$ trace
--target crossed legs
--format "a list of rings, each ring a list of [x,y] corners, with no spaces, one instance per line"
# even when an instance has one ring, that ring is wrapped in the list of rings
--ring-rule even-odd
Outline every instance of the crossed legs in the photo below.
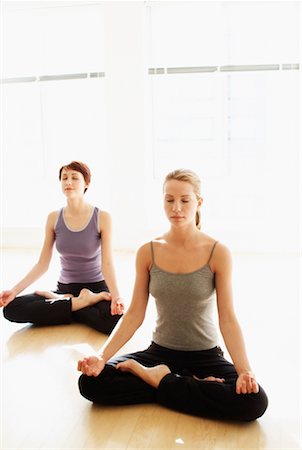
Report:
[[[258,394],[236,394],[236,387],[237,374],[233,365],[223,358],[221,350],[217,348],[206,351],[189,352],[169,350],[152,343],[147,350],[122,356],[108,362],[101,374],[97,377],[82,375],[79,380],[79,386],[81,394],[92,402],[109,405],[120,405],[155,402],[172,409],[188,414],[211,418],[246,421],[255,420],[265,412],[268,402],[265,392],[260,385]]]
[[[155,388],[158,388],[161,381],[166,375],[171,374],[171,372],[168,366],[163,364],[151,367],[144,366],[138,362],[133,359],[129,359],[116,365],[116,369],[120,370],[123,372],[129,372],[138,377],[151,386]],[[222,382],[226,381],[222,378],[211,376],[206,377],[202,379],[197,377],[198,376],[193,375],[193,379],[200,381],[209,381]]]
[[[64,294],[58,294],[51,291],[41,291],[39,290],[35,291],[35,294],[46,299],[47,302],[48,298],[51,303],[62,300],[71,299],[71,308],[72,312],[74,312],[89,306],[91,306],[103,300],[111,301],[111,295],[106,291],[102,291],[98,293],[94,293],[87,288],[83,288],[77,297],[73,295],[68,293]]]
[[[3,313],[5,318],[13,322],[24,323],[30,323],[41,326],[50,325],[70,324],[73,320],[87,325],[99,331],[109,335],[122,315],[111,315],[111,295],[106,291],[107,287],[106,284],[101,282],[96,286],[79,289],[79,292],[74,286],[71,295],[67,285],[66,293],[58,293],[46,291],[37,291],[34,293],[17,297],[4,308]],[[62,288],[61,292],[65,292]]]

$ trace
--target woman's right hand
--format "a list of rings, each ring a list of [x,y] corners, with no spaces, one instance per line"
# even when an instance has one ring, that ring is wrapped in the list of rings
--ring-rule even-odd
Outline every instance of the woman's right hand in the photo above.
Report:
[[[0,293],[0,307],[4,307],[8,305],[16,296],[16,295],[15,291],[11,290],[5,290]]]
[[[96,356],[88,356],[90,357],[86,357],[82,360],[78,360],[78,371],[80,371],[85,375],[97,377],[102,371],[103,370],[105,365],[105,361],[103,359]]]

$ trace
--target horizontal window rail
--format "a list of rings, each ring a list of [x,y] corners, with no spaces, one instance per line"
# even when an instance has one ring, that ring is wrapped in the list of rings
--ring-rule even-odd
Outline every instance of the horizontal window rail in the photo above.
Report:
[[[68,80],[81,79],[100,78],[105,77],[105,72],[92,72],[88,73],[64,74],[50,75],[32,76],[24,77],[4,78],[0,80],[1,84],[20,83],[34,82],[47,81],[55,81]]]
[[[299,70],[301,68],[297,62],[293,64],[265,64],[243,65],[234,65],[212,66],[199,66],[187,67],[151,68],[150,67],[148,71],[149,75],[168,74],[196,73],[221,72],[237,72],[260,71]]]
[[[301,68],[297,62],[293,64],[271,64],[249,65],[235,65],[213,66],[194,66],[190,67],[148,68],[148,74],[151,75],[197,73],[222,72],[236,72],[259,71],[299,70]],[[60,74],[52,75],[29,76],[21,77],[4,78],[0,79],[1,84],[52,81],[56,81],[80,79],[102,78],[105,77],[105,72],[90,72],[88,73]]]

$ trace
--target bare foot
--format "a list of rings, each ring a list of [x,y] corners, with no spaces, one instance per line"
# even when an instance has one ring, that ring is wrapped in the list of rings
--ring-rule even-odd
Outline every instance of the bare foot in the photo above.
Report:
[[[72,300],[72,311],[75,311],[83,308],[89,306],[91,306],[103,300],[110,301],[111,299],[111,294],[106,291],[103,291],[99,293],[94,293],[89,290],[90,289],[84,288],[80,291],[80,293],[78,297],[73,297]]]
[[[82,301],[88,304],[88,305],[92,305],[98,302],[103,300],[110,301],[111,299],[111,294],[106,291],[103,291],[98,293],[94,293],[88,289],[87,288],[83,288],[80,292],[80,293],[78,297]]]
[[[129,372],[137,376],[150,385],[156,388],[159,386],[160,382],[165,376],[171,372],[168,366],[162,364],[149,368],[142,365],[133,359],[130,359],[120,363],[115,367],[119,370]]]
[[[193,375],[193,378],[198,381],[213,381],[222,383],[226,380],[222,378],[219,378],[212,376],[207,377],[202,379],[197,377],[198,376]]]
[[[35,294],[45,298],[46,299],[52,299],[59,300],[61,299],[73,297],[73,295],[71,294],[57,294],[51,291],[41,291],[38,290],[34,291]]]

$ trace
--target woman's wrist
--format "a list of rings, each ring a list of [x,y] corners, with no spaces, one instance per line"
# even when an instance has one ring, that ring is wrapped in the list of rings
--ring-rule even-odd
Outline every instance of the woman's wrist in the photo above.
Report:
[[[15,297],[21,292],[22,292],[22,289],[18,289],[16,286],[12,288],[11,291]]]
[[[104,360],[104,354],[103,350],[99,350],[96,355],[98,359],[103,360]]]
[[[102,349],[101,352],[97,354],[98,359],[105,364],[106,364],[106,362],[111,358],[107,357],[106,357],[105,353]]]
[[[252,374],[252,375],[254,374],[252,370],[250,369],[244,368],[246,369],[243,369],[239,371],[238,370],[238,375],[248,374]]]

